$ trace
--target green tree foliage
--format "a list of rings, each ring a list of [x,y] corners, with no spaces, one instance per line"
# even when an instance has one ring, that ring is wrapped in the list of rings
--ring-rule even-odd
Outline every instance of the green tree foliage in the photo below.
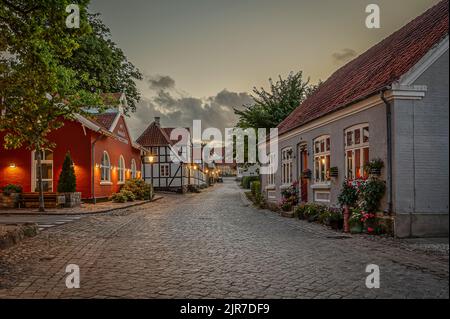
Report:
[[[303,78],[303,71],[295,73],[291,72],[285,80],[281,77],[275,82],[269,78],[270,90],[266,91],[264,88],[258,89],[255,86],[252,96],[255,102],[253,104],[244,106],[244,110],[234,109],[235,113],[239,118],[237,126],[243,128],[275,128],[296,108],[309,96],[315,91],[320,84],[316,85],[309,84],[309,79],[305,81]]]
[[[67,152],[63,163],[62,170],[59,177],[58,186],[58,192],[63,193],[75,192],[76,190],[76,179],[75,172],[72,159],[69,152]]]
[[[135,111],[137,102],[140,100],[140,94],[137,90],[135,80],[142,80],[142,74],[132,63],[128,61],[123,51],[112,41],[111,36],[110,29],[103,24],[99,17],[99,14],[88,14],[88,22],[93,32],[83,34],[78,40],[79,48],[74,51],[71,58],[64,61],[65,65],[72,69],[76,69],[82,76],[89,80],[81,82],[83,89],[88,91],[99,90],[103,92],[124,92],[127,98],[128,110],[126,107],[124,112]]]

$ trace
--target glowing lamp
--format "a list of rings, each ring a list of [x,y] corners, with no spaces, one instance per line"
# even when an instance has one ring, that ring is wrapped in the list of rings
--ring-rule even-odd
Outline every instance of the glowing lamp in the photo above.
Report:
[[[12,162],[10,164],[9,162],[9,167],[12,168],[16,168],[16,164]]]

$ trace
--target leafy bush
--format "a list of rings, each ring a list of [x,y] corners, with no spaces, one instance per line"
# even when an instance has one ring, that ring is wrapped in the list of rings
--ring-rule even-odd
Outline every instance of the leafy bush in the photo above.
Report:
[[[308,204],[301,204],[295,208],[294,212],[294,216],[295,216],[300,219],[304,219],[306,218],[305,214],[306,206]]]
[[[381,200],[384,195],[386,186],[384,182],[375,178],[371,178],[360,184],[359,191],[361,200],[360,203],[360,208],[365,211],[370,212],[375,212],[378,210],[379,206]]]
[[[346,179],[343,183],[341,191],[338,197],[338,201],[341,206],[346,206],[344,205],[350,206],[348,207],[354,206],[358,199],[358,195],[357,190],[353,185],[351,181],[347,180]]]
[[[136,198],[137,197],[133,194],[134,193],[128,190],[121,190],[121,192],[119,192],[126,196],[128,201],[134,201]]]
[[[153,190],[152,185],[146,183],[144,180],[140,179],[130,179],[125,182],[125,183],[121,189],[121,191],[128,191],[134,194],[134,199],[139,200],[148,200],[152,199],[153,195]]]
[[[111,198],[113,202],[120,203],[124,203],[128,201],[127,195],[122,192],[118,192],[118,193],[113,194]]]
[[[261,185],[260,181],[255,181],[251,182],[251,191],[253,195],[254,196],[255,196],[259,193],[261,192]]]
[[[69,193],[76,192],[76,179],[75,172],[72,159],[69,152],[67,152],[63,163],[62,170],[59,177],[58,185],[57,189],[59,193]]]
[[[241,185],[244,189],[250,189],[250,183],[254,181],[259,181],[259,177],[257,176],[245,176],[242,178]]]
[[[22,186],[13,184],[9,184],[3,187],[2,188],[3,193],[8,196],[13,193],[22,193],[23,191],[23,190]]]

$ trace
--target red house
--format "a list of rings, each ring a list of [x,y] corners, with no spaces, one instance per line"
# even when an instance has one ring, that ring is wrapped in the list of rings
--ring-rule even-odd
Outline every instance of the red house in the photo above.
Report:
[[[90,200],[108,197],[119,190],[120,186],[128,179],[133,177],[141,178],[141,157],[146,150],[131,139],[123,112],[123,107],[126,103],[125,94],[110,94],[107,101],[116,100],[118,106],[110,109],[101,114],[94,111],[88,116],[77,115],[75,120],[66,120],[63,127],[51,133],[48,139],[56,144],[54,150],[45,150],[42,158],[44,191],[52,192],[57,190],[58,180],[66,153],[70,152],[74,165],[77,182],[77,191],[82,193],[82,198]],[[0,132],[0,187],[10,184],[17,184],[22,186],[25,192],[31,192],[36,191],[37,180],[36,175],[36,165],[35,152],[24,148],[13,150],[6,150],[3,146],[4,132]]]

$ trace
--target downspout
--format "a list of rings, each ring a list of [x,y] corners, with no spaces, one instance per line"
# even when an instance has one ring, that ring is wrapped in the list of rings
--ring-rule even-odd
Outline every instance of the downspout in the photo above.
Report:
[[[387,139],[387,196],[388,212],[390,215],[393,211],[392,195],[393,193],[393,180],[392,175],[393,177],[392,164],[392,116],[391,103],[385,98],[385,93],[387,89],[383,89],[380,93],[380,97],[386,106],[386,117]]]
[[[101,133],[100,135],[96,137],[96,139],[92,142],[91,147],[91,159],[92,173],[91,184],[91,188],[93,203],[96,204],[95,187],[95,145],[97,142],[102,136]],[[100,133],[100,130],[98,130],[97,133]]]

